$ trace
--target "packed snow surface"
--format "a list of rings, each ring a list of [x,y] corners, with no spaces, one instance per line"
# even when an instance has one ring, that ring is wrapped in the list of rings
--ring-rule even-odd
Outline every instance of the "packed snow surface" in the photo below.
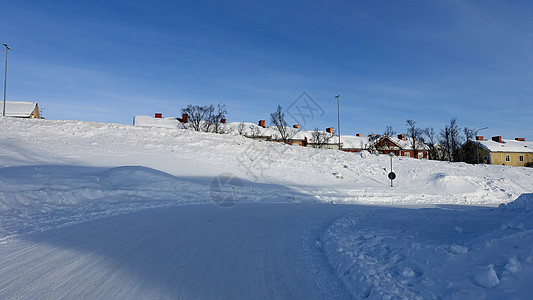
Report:
[[[531,295],[533,276],[533,169],[499,166],[440,162],[398,157],[392,159],[396,179],[392,187],[388,177],[391,160],[390,156],[307,148],[252,140],[233,134],[198,133],[190,130],[70,121],[0,118],[0,282],[0,298],[145,298],[197,299],[228,298],[357,298],[384,299],[525,299]]]

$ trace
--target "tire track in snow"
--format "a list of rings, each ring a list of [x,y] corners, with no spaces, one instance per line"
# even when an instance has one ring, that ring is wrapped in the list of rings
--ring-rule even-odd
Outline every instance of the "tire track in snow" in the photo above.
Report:
[[[40,233],[29,234],[0,247],[0,254],[7,258],[0,261],[1,279],[0,298],[29,298],[37,296],[44,298],[182,298],[186,299],[227,298],[345,298],[349,297],[327,263],[320,247],[315,247],[322,231],[335,219],[358,208],[356,206],[304,204],[241,204],[229,209],[206,205],[150,209],[125,215],[106,218]]]

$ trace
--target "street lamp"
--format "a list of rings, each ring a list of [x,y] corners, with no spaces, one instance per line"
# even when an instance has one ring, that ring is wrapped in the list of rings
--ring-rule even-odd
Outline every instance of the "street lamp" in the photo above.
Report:
[[[341,150],[341,137],[340,118],[340,99],[341,95],[340,94],[334,97],[337,99],[338,109],[338,149]]]
[[[488,127],[483,127],[485,128],[482,128],[475,130],[475,135],[477,147],[476,146],[477,150],[477,164],[479,164],[480,163],[479,152],[480,145],[478,140],[477,139],[477,135],[478,131],[485,130],[483,129],[488,129]]]
[[[7,75],[7,58],[8,50],[12,49],[5,43],[2,44],[6,47],[5,70],[5,74],[4,87],[3,112],[3,116],[5,116],[6,108],[6,93]]]

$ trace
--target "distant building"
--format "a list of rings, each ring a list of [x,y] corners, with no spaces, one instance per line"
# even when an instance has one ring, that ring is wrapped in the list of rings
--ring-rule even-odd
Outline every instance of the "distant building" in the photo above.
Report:
[[[380,153],[387,154],[392,153],[398,156],[404,156],[416,158],[421,159],[429,159],[429,148],[423,141],[419,140],[414,141],[415,146],[413,149],[413,142],[410,138],[406,138],[405,134],[401,134],[396,137],[382,136],[374,143],[373,148]]]
[[[428,159],[429,147],[421,141],[417,141],[415,149],[413,149],[411,140],[405,138],[405,134],[401,134],[396,137],[370,135],[370,136],[364,138],[361,134],[357,134],[354,136],[341,136],[342,144],[342,150],[348,152],[358,152],[365,150],[382,154],[387,154],[392,153],[397,156],[404,156],[422,159]]]
[[[6,101],[6,105],[5,116],[21,118],[41,118],[40,112],[39,110],[38,103],[34,102]],[[3,102],[1,105],[2,107],[1,111],[3,112]]]
[[[476,153],[476,161],[477,159],[477,153],[479,150],[479,161],[486,164],[508,165],[513,166],[526,166],[533,167],[533,142],[529,142],[525,141],[525,138],[515,138],[514,140],[504,139],[500,136],[495,136],[488,140],[483,140],[483,136],[479,136],[474,140],[469,140],[468,143],[474,146]]]

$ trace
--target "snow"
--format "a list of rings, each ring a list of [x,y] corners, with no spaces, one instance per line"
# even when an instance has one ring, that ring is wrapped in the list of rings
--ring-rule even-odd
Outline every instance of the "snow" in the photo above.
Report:
[[[521,298],[531,292],[530,283],[533,276],[533,267],[531,260],[533,253],[533,226],[518,228],[507,226],[506,222],[514,220],[521,215],[494,209],[484,209],[467,208],[451,210],[424,210],[424,214],[412,209],[394,209],[368,210],[364,209],[338,219],[326,231],[323,238],[326,252],[331,264],[350,292],[360,298],[437,299],[483,299],[489,297],[496,299]],[[531,219],[533,215],[529,214],[526,218]]]
[[[390,156],[300,147],[249,139],[235,134],[212,134],[174,128],[136,126],[73,121],[0,118],[0,270],[0,298],[261,298],[480,299],[527,298],[531,293],[530,283],[533,278],[533,168],[439,162],[400,157],[393,158],[393,169],[397,176],[392,188],[387,175],[390,170]]]

